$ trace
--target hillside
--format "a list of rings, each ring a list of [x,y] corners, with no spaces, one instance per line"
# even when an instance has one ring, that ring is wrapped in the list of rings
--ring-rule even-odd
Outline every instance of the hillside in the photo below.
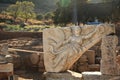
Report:
[[[28,1],[32,1],[35,5],[35,12],[38,13],[43,13],[51,11],[54,11],[56,8],[57,7],[56,4],[58,0],[25,0]],[[2,11],[6,9],[10,4],[13,4],[17,1],[26,1],[24,0],[0,0],[0,11]]]

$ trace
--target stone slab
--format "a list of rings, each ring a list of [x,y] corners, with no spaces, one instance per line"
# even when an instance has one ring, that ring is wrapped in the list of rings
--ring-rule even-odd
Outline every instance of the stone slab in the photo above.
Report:
[[[46,29],[43,30],[43,42],[44,56],[44,60],[45,68],[46,72],[63,72],[69,70],[78,59],[89,49],[101,40],[102,37],[109,34],[114,33],[114,26],[109,24],[100,24],[102,25],[92,26],[94,25],[88,26],[90,25],[82,26],[83,27],[76,26],[60,28],[56,28]],[[94,63],[94,60],[90,60],[92,61],[89,63]],[[93,59],[93,58],[91,58],[89,59]],[[94,57],[94,55],[92,56]]]
[[[7,63],[9,64],[0,64],[0,72],[13,72],[13,64],[11,63]]]
[[[46,78],[46,80],[82,80],[82,75],[79,73],[78,73],[71,71],[67,70],[69,71],[61,73],[56,73],[48,72],[50,73],[45,72],[44,74]]]
[[[83,72],[82,75],[83,80],[120,80],[120,76],[116,76],[108,75],[102,75],[102,73],[100,72]]]

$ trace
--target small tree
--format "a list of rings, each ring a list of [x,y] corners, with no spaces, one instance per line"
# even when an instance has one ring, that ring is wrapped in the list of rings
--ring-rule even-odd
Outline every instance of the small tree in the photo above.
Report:
[[[25,19],[26,22],[29,18],[34,18],[36,15],[34,11],[34,7],[35,5],[31,2],[27,1],[23,1],[21,5],[21,9],[20,16]]]
[[[15,20],[17,17],[20,17],[25,19],[26,22],[29,18],[32,18],[36,16],[35,12],[34,11],[34,4],[31,2],[27,1],[19,2],[17,0],[16,4],[11,5],[7,8],[7,12],[14,17]]]
[[[14,17],[15,20],[17,17],[18,17],[20,12],[20,8],[21,2],[16,2],[16,4],[14,4],[10,5],[7,9],[7,12]]]

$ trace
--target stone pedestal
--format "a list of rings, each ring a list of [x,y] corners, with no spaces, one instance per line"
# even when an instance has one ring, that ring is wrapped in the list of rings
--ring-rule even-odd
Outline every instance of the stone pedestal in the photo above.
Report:
[[[44,73],[44,74],[46,78],[46,80],[82,80],[81,77],[82,79],[82,75],[78,73],[71,71],[68,70],[67,72],[59,73],[46,73],[48,72]]]
[[[102,42],[101,47],[102,57],[100,70],[102,74],[109,75],[120,75],[119,73],[120,71],[119,72],[118,67],[116,61],[117,54],[116,51],[116,45],[118,44],[118,40],[117,36],[113,35],[108,35],[110,36],[106,36],[102,38]]]
[[[120,76],[116,76],[112,75],[114,76],[110,75],[102,75],[102,73],[100,72],[83,72],[82,74],[83,80],[120,80]]]

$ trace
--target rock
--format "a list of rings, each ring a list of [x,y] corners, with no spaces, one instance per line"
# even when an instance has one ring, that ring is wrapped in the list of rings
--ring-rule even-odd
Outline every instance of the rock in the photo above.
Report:
[[[34,53],[33,52],[30,56],[30,60],[33,65],[37,65],[39,63],[40,59],[40,54]]]
[[[78,73],[71,71],[66,71],[68,72],[58,73],[44,73],[44,74],[46,78],[46,80],[82,80],[82,75],[79,73]]]

